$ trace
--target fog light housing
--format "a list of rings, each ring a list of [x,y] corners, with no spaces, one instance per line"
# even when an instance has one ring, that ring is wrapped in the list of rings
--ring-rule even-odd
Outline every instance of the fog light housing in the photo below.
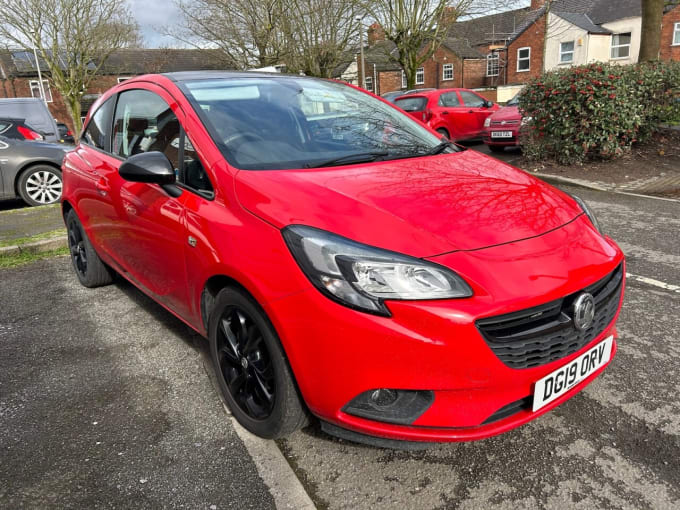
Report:
[[[382,388],[367,391],[360,394],[343,407],[342,411],[348,414],[376,421],[405,425],[410,425],[422,415],[434,402],[434,392],[423,390],[401,390]]]

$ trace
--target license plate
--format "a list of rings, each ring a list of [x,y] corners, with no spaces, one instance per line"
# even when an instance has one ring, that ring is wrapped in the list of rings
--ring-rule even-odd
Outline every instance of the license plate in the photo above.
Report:
[[[492,131],[491,133],[491,137],[494,138],[511,138],[514,136],[513,135],[512,131]]]
[[[608,337],[577,358],[538,381],[535,385],[533,404],[533,411],[536,411],[559,397],[607,363],[610,359],[613,341],[613,336]]]

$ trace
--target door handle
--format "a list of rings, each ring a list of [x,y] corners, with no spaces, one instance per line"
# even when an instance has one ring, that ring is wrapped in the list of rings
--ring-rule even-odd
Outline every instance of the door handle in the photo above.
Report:
[[[110,188],[104,178],[100,178],[95,184],[95,186],[98,192],[103,196],[107,195],[108,191],[110,191]]]
[[[475,113],[475,111],[474,110],[470,110],[466,113]]]
[[[442,115],[448,115],[449,113],[448,111],[444,111],[443,110]]]

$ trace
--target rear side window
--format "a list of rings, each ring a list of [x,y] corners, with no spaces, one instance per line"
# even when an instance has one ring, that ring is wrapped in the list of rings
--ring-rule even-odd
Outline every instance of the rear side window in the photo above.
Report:
[[[116,96],[112,96],[100,106],[90,120],[83,134],[83,138],[86,143],[94,147],[109,152],[111,116]]]
[[[8,121],[0,120],[0,134],[2,134],[4,133],[12,127],[12,123],[11,123]]]
[[[457,107],[461,106],[457,92],[453,92],[441,93],[439,100],[438,105],[444,107]]]
[[[421,111],[425,110],[427,102],[427,98],[423,97],[404,97],[396,100],[395,104],[403,110],[407,112],[412,112]]]
[[[460,91],[461,97],[465,106],[470,107],[481,107],[486,104],[486,100],[483,98],[473,93],[466,91]]]

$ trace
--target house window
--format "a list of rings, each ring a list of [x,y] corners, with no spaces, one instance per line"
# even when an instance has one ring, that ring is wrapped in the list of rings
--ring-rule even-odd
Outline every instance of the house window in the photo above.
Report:
[[[500,68],[500,60],[498,52],[491,52],[487,57],[487,67],[486,76],[489,77],[498,76]]]
[[[421,85],[425,83],[425,76],[424,69],[425,68],[421,67],[416,70],[415,84],[417,85]]]
[[[373,78],[368,76],[366,77],[365,78],[365,88],[367,91],[374,92],[373,85]]]
[[[631,33],[614,34],[612,37],[611,52],[611,58],[614,59],[626,58],[630,56],[631,37]]]
[[[574,41],[564,42],[560,43],[560,63],[572,63],[574,60]]]
[[[39,82],[38,80],[29,80],[29,84],[32,96],[32,97],[37,98],[42,98]],[[42,80],[43,89],[46,97],[45,100],[48,104],[49,103],[53,102],[51,91],[48,80]]]
[[[117,78],[117,83],[121,83],[131,78],[132,77],[126,76],[120,76],[118,77]]]
[[[674,28],[673,43],[671,44],[676,45],[680,45],[680,22],[676,23],[675,22]]]
[[[442,68],[443,72],[442,73],[442,80],[446,81],[447,80],[452,80],[454,71],[453,70],[453,64],[444,64]]]
[[[402,71],[401,76],[401,88],[403,89],[407,88],[407,81],[406,76],[404,71]]]
[[[523,48],[519,48],[517,52],[517,72],[525,72],[530,70],[530,63],[531,47],[525,47]]]

